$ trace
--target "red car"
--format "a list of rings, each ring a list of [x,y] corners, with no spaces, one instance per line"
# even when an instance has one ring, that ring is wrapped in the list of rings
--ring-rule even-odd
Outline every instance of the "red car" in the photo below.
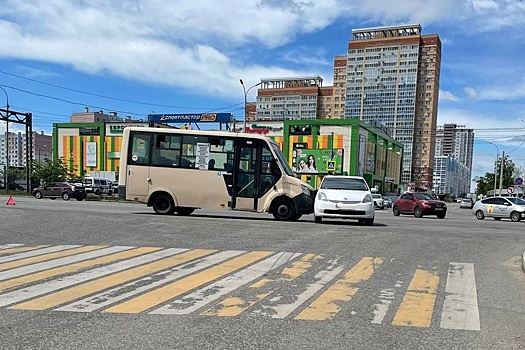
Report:
[[[406,193],[401,195],[399,199],[394,202],[393,207],[393,215],[398,216],[401,214],[412,214],[418,218],[422,217],[425,215],[435,215],[441,219],[445,218],[447,210],[446,204],[442,201],[436,200],[433,197],[426,193]]]

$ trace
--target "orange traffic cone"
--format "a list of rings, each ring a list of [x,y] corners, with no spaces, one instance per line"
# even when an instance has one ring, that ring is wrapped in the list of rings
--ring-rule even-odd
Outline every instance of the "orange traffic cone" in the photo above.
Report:
[[[12,196],[13,195],[9,195],[9,198],[7,200],[6,205],[10,206],[9,205],[15,206],[16,205],[16,201],[15,200]]]

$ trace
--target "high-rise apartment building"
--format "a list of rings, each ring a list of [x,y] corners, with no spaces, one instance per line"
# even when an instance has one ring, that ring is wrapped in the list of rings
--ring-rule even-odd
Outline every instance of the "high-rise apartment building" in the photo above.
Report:
[[[334,58],[333,83],[333,96],[331,112],[328,116],[328,118],[344,118],[345,105],[346,93],[346,80],[347,58],[346,56],[337,56]]]
[[[318,117],[321,104],[326,105],[328,94],[326,91],[325,100],[322,100],[323,96],[323,92],[321,92],[323,79],[318,76],[300,77],[281,78],[261,79],[261,85],[257,92],[256,107],[256,120],[277,120],[300,119],[315,119]]]
[[[11,167],[25,167],[27,163],[26,160],[26,140],[25,135],[20,132],[10,132],[8,137],[9,165]],[[52,159],[52,147],[51,136],[34,132],[33,135],[32,145],[33,149],[33,159],[38,160]],[[6,134],[0,134],[0,168],[4,168],[7,159],[6,154]]]
[[[441,50],[441,43],[437,34],[422,35],[420,24],[399,26],[360,29],[352,30],[352,38],[348,47],[346,71],[346,81],[345,118],[357,118],[369,122],[379,122],[392,132],[392,136],[404,145],[404,154],[402,170],[402,182],[406,184],[412,183],[415,187],[424,190],[431,188],[432,182],[439,85]]]
[[[474,139],[474,129],[468,129],[464,126],[455,124],[446,124],[437,128],[436,135],[436,140],[434,164],[434,177],[439,176],[442,183],[449,181],[455,182],[455,187],[463,190],[458,193],[469,192],[471,181],[473,153]],[[464,168],[460,172],[448,170],[445,169],[451,169],[451,167],[446,168],[441,165],[444,158],[454,158]],[[453,170],[460,167],[458,166],[452,168]],[[437,190],[442,191],[442,186]]]

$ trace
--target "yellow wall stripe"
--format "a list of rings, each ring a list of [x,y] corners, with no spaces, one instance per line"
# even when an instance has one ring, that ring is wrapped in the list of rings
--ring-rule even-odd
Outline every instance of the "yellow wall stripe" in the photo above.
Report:
[[[36,246],[27,246],[17,247],[6,249],[0,251],[0,256],[11,254],[18,253],[35,250],[38,249],[47,247],[50,245],[40,245]]]
[[[30,310],[45,310],[100,291],[121,284],[173,267],[215,252],[215,250],[196,249],[154,262],[117,273],[78,285],[16,305],[12,308]]]
[[[344,302],[350,301],[353,296],[357,293],[358,289],[357,285],[370,279],[374,273],[375,267],[384,261],[380,258],[364,257],[350,270],[340,279],[331,286],[295,318],[299,320],[325,320],[334,317],[340,310]]]
[[[182,294],[228,274],[257,261],[272,254],[271,252],[256,251],[244,254],[238,257],[221,264],[205,270],[199,273],[187,277],[131,299],[104,310],[104,312],[119,313],[138,313],[149,309],[157,305],[161,304]]]
[[[302,258],[295,262],[289,267],[282,270],[280,278],[274,279],[264,278],[252,284],[249,288],[257,293],[255,295],[230,297],[221,302],[215,307],[213,307],[203,312],[201,315],[230,317],[237,316],[256,303],[261,301],[274,292],[273,290],[257,292],[257,290],[264,287],[277,280],[281,280],[290,281],[302,275],[312,266],[311,261],[323,258],[321,256],[313,254],[305,254]]]
[[[98,249],[104,248],[107,246],[82,246],[84,247],[79,247],[62,251],[46,254],[14,261],[3,263],[0,264],[0,271],[2,271],[10,269],[28,265],[40,262],[48,261],[54,259],[78,254],[91,251]]]
[[[80,262],[55,268],[24,276],[0,282],[0,291],[43,280],[48,278],[70,273],[73,273],[85,269],[114,262],[116,261],[130,258],[144,254],[160,250],[162,248],[154,247],[143,247],[112,254],[98,258]]]
[[[439,282],[439,277],[432,272],[418,269],[415,273],[402,302],[396,314],[392,323],[392,325],[422,327],[429,327],[431,323],[432,315],[436,297],[436,293]]]

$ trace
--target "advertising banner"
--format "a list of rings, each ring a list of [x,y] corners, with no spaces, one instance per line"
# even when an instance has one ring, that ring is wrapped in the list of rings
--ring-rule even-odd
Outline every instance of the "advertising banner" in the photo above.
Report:
[[[293,167],[294,171],[298,173],[327,173],[330,171],[337,173],[342,173],[344,149],[334,149],[333,152],[329,149],[314,149],[298,148],[293,150],[295,157],[294,156],[295,161]]]
[[[205,122],[228,123],[232,121],[233,117],[231,113],[197,113],[195,114],[149,114],[147,119],[151,122],[162,123],[186,123]]]
[[[97,143],[95,142],[86,142],[86,153],[85,157],[86,161],[86,166],[91,167],[96,167],[97,165]]]

